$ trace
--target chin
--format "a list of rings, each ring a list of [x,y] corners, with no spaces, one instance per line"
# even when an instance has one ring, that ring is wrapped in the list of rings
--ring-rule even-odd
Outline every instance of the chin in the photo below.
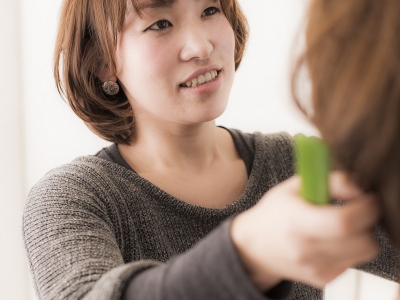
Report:
[[[181,122],[189,125],[199,125],[215,121],[215,120],[223,114],[224,110],[220,110],[222,111],[216,111],[205,113],[199,114],[198,112],[194,114],[190,117],[188,118],[187,122]]]
[[[214,121],[218,118],[225,112],[227,105],[222,105],[219,107],[214,107],[200,116],[198,117],[203,120],[199,123],[204,123]]]

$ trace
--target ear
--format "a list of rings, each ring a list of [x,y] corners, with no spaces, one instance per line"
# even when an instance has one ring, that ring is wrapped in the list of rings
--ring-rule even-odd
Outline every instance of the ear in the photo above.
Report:
[[[101,81],[102,82],[111,81],[115,82],[117,81],[117,77],[114,75],[115,76],[110,76],[106,77],[108,76],[102,77],[98,77]]]
[[[116,75],[111,72],[108,64],[100,57],[102,56],[98,49],[94,44],[94,41],[90,40],[87,44],[85,48],[85,52],[84,63],[87,69],[98,78],[101,82],[112,81],[116,82],[117,78]]]
[[[98,77],[99,78],[101,82],[111,81],[115,82],[117,81],[117,77],[115,75],[111,74],[109,69],[105,64],[101,64],[96,68],[95,73],[96,77]]]

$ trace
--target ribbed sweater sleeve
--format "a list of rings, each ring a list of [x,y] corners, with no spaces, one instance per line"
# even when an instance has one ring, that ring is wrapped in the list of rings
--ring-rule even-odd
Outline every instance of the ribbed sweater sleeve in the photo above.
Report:
[[[172,300],[179,299],[202,300],[228,300],[251,299],[255,300],[278,299],[288,299],[291,291],[291,283],[283,282],[264,295],[257,290],[248,277],[242,267],[230,237],[231,218],[191,249],[185,253],[173,259],[161,267],[149,269],[138,275],[130,284],[122,300]]]

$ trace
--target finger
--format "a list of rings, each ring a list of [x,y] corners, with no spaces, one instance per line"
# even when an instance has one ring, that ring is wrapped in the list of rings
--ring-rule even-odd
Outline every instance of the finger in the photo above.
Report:
[[[331,176],[333,180],[333,187],[340,191],[335,194],[337,195],[341,194],[347,198],[352,198],[352,201],[343,206],[324,205],[322,206],[314,205],[302,200],[299,196],[300,184],[300,176],[293,176],[280,185],[285,185],[287,190],[292,195],[290,203],[292,208],[302,214],[291,220],[296,222],[294,231],[304,237],[325,239],[338,238],[342,238],[364,230],[368,230],[376,224],[380,218],[381,214],[381,210],[379,204],[373,196],[369,194],[363,194],[359,188],[350,181],[345,173],[341,172],[334,172]]]
[[[329,185],[331,197],[335,199],[350,200],[359,196],[364,193],[354,182],[347,173],[340,171],[333,171],[329,176]]]
[[[326,256],[331,258],[329,259],[327,258],[331,263],[340,265],[348,268],[360,263],[368,261],[376,257],[378,253],[379,249],[372,230],[371,231],[360,234],[344,239],[336,240],[332,240],[328,242],[321,242],[317,247],[319,253],[325,253]]]
[[[313,250],[312,261],[305,265],[310,267],[308,269],[309,271],[308,278],[314,285],[320,281],[326,284],[339,275],[345,270],[359,264],[367,262],[375,258],[378,253],[378,247],[372,235],[372,232],[344,241],[332,241],[332,243],[325,243],[313,244]]]
[[[332,198],[346,200],[353,199],[359,196],[364,193],[355,183],[350,177],[347,173],[340,171],[334,171],[329,174],[329,184],[330,194]],[[290,191],[294,193],[299,194],[301,182],[301,179],[299,175],[294,175],[281,184],[286,184]]]
[[[329,174],[329,182],[330,196],[335,199],[339,199],[346,200],[353,199],[363,194],[363,192],[351,179],[347,174],[341,171],[335,171]],[[298,175],[294,175],[279,185],[286,185],[288,191],[296,195],[300,194],[301,181],[301,177]]]
[[[327,284],[346,271],[347,268],[343,267],[337,265],[323,264],[324,268],[316,269],[310,268],[307,270],[302,272],[297,278],[293,278],[293,281],[298,281],[315,287],[321,289],[323,289]]]
[[[307,209],[303,216],[299,216],[295,225],[296,231],[295,233],[311,239],[319,239],[324,240],[344,238],[351,236],[359,232],[369,230],[377,223],[380,218],[381,212],[380,208],[375,198],[369,195],[364,195],[351,202],[344,206],[333,206],[331,205],[317,206],[304,203],[302,209]]]
[[[339,222],[339,229],[343,229],[350,234],[361,232],[373,227],[377,224],[381,217],[382,213],[381,208],[377,200],[373,195],[369,194],[363,194],[353,199],[353,201],[344,206],[338,207],[341,214]]]
[[[301,179],[299,175],[293,175],[293,176],[285,180],[284,182],[280,183],[281,186],[285,185],[290,193],[297,195],[300,193],[300,189]]]

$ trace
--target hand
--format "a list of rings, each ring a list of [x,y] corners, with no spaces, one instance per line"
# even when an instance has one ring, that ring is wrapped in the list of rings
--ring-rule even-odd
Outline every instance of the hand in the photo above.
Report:
[[[236,217],[232,222],[231,233],[232,239],[244,267],[254,284],[261,290],[267,290],[283,280],[299,281],[316,287],[322,288],[348,268],[360,263],[368,261],[375,257],[378,252],[378,247],[373,236],[373,228],[380,217],[380,207],[372,195],[364,194],[341,172],[335,172],[330,175],[330,190],[332,198],[344,200],[345,204],[341,206],[328,205],[318,206],[309,203],[300,197],[300,178],[296,175],[273,188],[264,195],[257,205]]]

